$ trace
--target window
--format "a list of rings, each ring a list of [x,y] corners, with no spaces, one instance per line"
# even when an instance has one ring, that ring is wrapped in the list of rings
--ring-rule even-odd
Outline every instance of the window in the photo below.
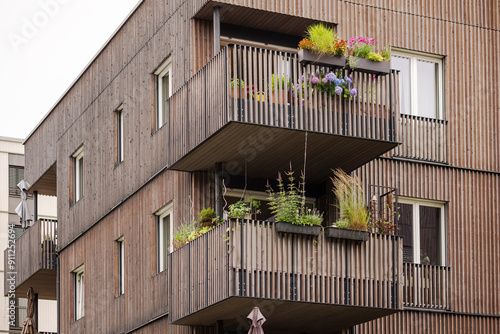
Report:
[[[399,84],[400,101],[401,113],[406,114],[440,119],[444,118],[443,111],[443,59],[440,57],[419,53],[393,51],[391,62],[392,68],[400,71]]]
[[[157,273],[167,269],[167,258],[168,254],[172,251],[172,246],[173,226],[172,203],[170,203],[164,207],[156,212],[156,216],[157,246]]]
[[[17,185],[20,181],[24,179],[24,167],[20,166],[9,166],[9,195],[12,196],[20,196],[21,192]]]
[[[117,126],[116,129],[116,147],[117,157],[116,162],[120,164],[123,160],[124,143],[123,134],[123,105],[121,105],[116,111]]]
[[[76,151],[73,156],[73,198],[75,203],[80,200],[83,196],[83,157],[84,159],[83,147],[82,147]]]
[[[172,93],[172,88],[171,61],[169,57],[158,69],[155,73],[155,93],[156,99],[155,103],[156,107],[156,131],[160,128],[165,124],[167,120],[168,104],[168,100]]]
[[[84,315],[84,264],[73,271],[74,276],[75,298],[75,303],[74,307],[75,311],[74,316],[75,314],[75,320],[81,319]]]
[[[121,238],[117,240],[118,246],[118,271],[119,269],[118,278],[119,276],[118,283],[118,294],[119,296],[124,294],[125,286],[125,262],[124,243],[124,239],[122,236]]]
[[[403,258],[405,262],[436,265],[445,265],[445,228],[444,203],[435,201],[399,198],[399,230],[400,234],[403,238]]]

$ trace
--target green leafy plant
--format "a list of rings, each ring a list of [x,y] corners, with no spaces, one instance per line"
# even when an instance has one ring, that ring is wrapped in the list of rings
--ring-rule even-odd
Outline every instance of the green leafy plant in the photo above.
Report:
[[[188,243],[194,240],[198,237],[206,233],[211,230],[214,226],[209,226],[201,227],[197,226],[197,222],[195,221],[190,223],[184,223],[180,225],[176,229],[173,234],[173,242],[172,242],[174,250],[178,249]]]
[[[233,204],[229,205],[229,209],[228,216],[230,218],[242,219],[248,216],[255,218],[256,214],[260,213],[259,206],[260,208],[260,201],[250,198],[249,201],[239,201]]]
[[[338,38],[333,28],[326,26],[325,24],[319,23],[320,24],[315,24],[308,27],[306,33],[307,39],[311,41],[313,45],[312,50],[320,55],[335,55],[334,47],[338,40]]]
[[[334,224],[338,227],[358,230],[367,230],[370,216],[367,208],[364,204],[364,193],[361,181],[357,177],[348,175],[340,169],[336,169],[334,172],[334,177],[331,179],[333,183],[333,190],[338,202],[337,207],[339,208],[342,219]]]
[[[390,48],[388,47],[379,53],[375,52],[375,39],[371,38],[366,38],[362,36],[358,36],[350,39],[348,46],[348,52],[350,56],[367,59],[380,62],[383,61],[389,61],[390,57]],[[350,67],[354,68],[355,64],[353,59],[348,59],[348,63]]]
[[[305,202],[304,183],[305,185],[304,174],[301,174],[300,181],[297,182],[294,173],[290,165],[290,170],[284,173],[286,174],[288,181],[286,185],[284,182],[280,172],[278,175],[277,191],[275,192],[269,183],[266,185],[269,201],[268,205],[272,213],[274,214],[277,221],[288,222],[297,225],[313,225],[319,222],[319,217],[321,217],[320,225],[322,221],[322,217],[319,213],[310,211],[306,212],[304,208]]]
[[[202,210],[200,212],[199,216],[200,222],[211,222],[216,218],[216,214],[215,210],[209,207]]]
[[[240,79],[232,79],[231,82],[231,87],[234,87],[236,85],[238,87],[242,87],[244,88],[245,86],[244,81]]]
[[[284,75],[271,74],[271,90],[274,91],[277,89],[289,89],[290,82],[286,79]]]

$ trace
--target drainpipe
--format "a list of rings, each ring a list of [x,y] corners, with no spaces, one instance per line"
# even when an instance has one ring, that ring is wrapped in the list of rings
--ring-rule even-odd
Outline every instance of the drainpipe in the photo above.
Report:
[[[213,9],[213,29],[214,49],[214,57],[220,50],[220,7],[218,6],[214,6]]]

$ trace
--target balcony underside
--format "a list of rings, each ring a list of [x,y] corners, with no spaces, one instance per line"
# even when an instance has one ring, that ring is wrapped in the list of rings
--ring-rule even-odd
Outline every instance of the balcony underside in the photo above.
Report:
[[[236,122],[229,122],[217,132],[192,150],[186,155],[171,166],[171,169],[185,171],[200,171],[213,169],[217,162],[225,162],[225,171],[233,175],[243,175],[245,163],[247,167],[248,177],[275,178],[278,171],[288,170],[290,161],[295,169],[302,168],[304,161],[305,131]],[[395,142],[382,141],[314,132],[308,132],[307,141],[307,160],[306,164],[307,182],[314,183],[323,181],[331,175],[331,168],[339,167],[347,171],[353,170],[397,146]]]
[[[187,325],[212,325],[218,320],[223,320],[224,330],[229,331],[240,329],[241,324],[247,324],[246,317],[254,307],[258,306],[263,314],[267,319],[263,327],[265,331],[270,330],[274,333],[330,333],[334,331],[349,327],[398,312],[398,310],[393,309],[373,308],[303,302],[274,300],[243,297],[230,297],[212,306],[178,320],[174,324]]]
[[[35,293],[38,294],[38,298],[43,299],[52,300],[56,300],[56,284],[57,270],[41,269],[17,287],[15,293],[17,297],[27,298],[26,297],[29,287],[32,287]]]

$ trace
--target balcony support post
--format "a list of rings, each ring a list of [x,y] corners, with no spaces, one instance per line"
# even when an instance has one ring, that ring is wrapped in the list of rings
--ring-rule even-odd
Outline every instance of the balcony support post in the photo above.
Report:
[[[218,6],[214,6],[213,9],[213,29],[214,37],[213,35],[214,43],[214,57],[220,50],[220,7]]]
[[[215,207],[216,215],[220,218],[224,217],[223,216],[223,175],[222,164],[223,163],[219,162],[215,164]]]
[[[38,219],[38,191],[34,191],[33,193],[34,205],[34,221],[36,222]]]
[[[223,320],[217,320],[216,325],[216,333],[219,334],[224,334],[223,324]]]

